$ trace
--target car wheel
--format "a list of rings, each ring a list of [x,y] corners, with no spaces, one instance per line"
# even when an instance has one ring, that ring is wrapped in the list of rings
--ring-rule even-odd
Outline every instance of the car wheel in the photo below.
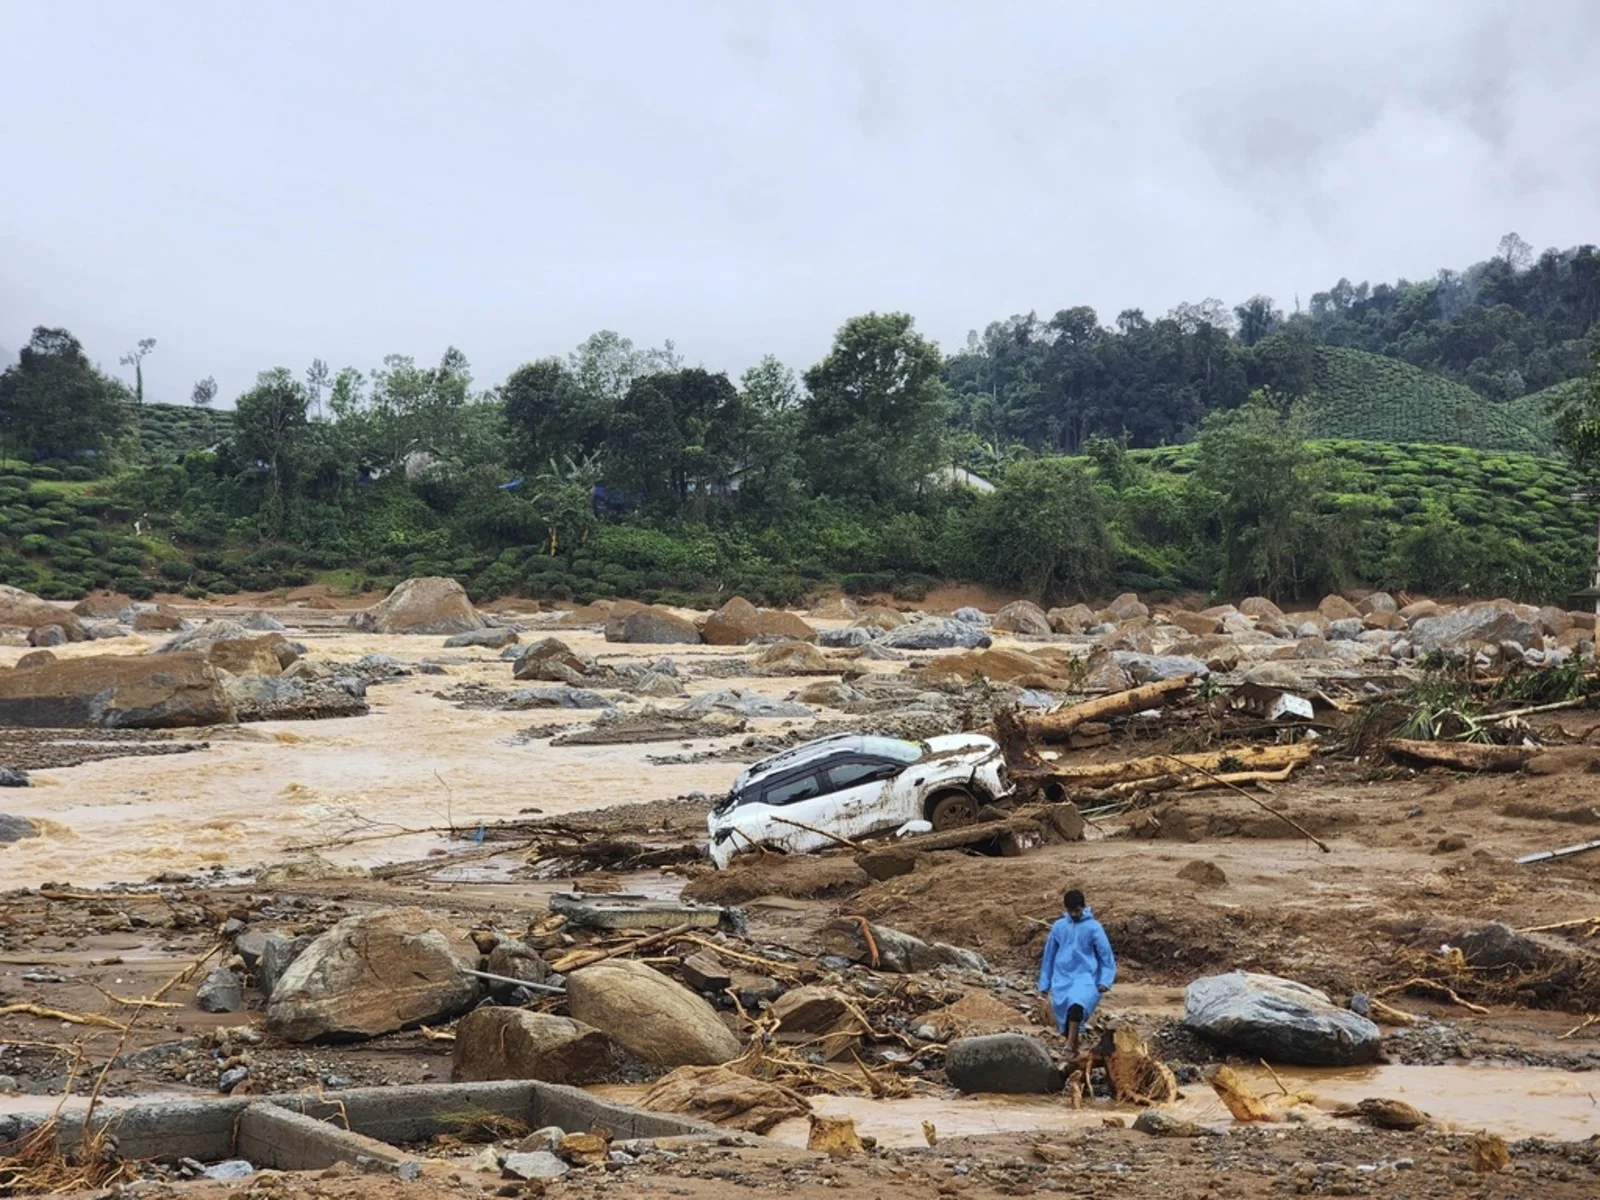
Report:
[[[973,823],[976,819],[978,806],[974,798],[966,791],[947,791],[935,796],[928,804],[928,818],[935,832],[941,832]]]

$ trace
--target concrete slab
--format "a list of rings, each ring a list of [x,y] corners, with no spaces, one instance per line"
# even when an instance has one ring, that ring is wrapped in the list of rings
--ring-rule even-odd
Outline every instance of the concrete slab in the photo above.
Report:
[[[411,1156],[391,1145],[329,1123],[318,1121],[272,1103],[256,1103],[246,1108],[239,1121],[235,1155],[259,1167],[281,1170],[320,1170],[339,1162],[354,1164],[362,1158],[396,1168]]]
[[[589,929],[610,930],[662,931],[684,925],[707,929],[718,927],[727,912],[722,908],[658,900],[635,894],[609,894],[602,896],[574,893],[557,893],[549,899],[549,911],[565,916],[571,924]]]

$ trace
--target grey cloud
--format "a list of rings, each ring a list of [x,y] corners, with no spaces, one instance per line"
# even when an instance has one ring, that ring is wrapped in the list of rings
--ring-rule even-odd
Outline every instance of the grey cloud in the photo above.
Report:
[[[606,327],[648,344],[671,336],[690,360],[737,371],[771,350],[798,367],[819,357],[842,319],[870,308],[904,308],[949,349],[992,318],[1088,303],[1108,319],[1127,306],[1162,313],[1182,301],[1270,293],[1287,306],[1338,279],[1417,277],[1486,257],[1509,228],[1541,247],[1600,239],[1600,7],[1589,0],[1457,0],[1084,4],[915,0],[576,5],[487,0],[461,5],[295,0],[254,10],[153,0],[131,7],[11,0],[0,45],[8,187],[0,191],[0,344],[17,347],[34,323],[67,324],[108,368],[142,335],[160,340],[145,372],[152,396],[179,401],[208,373],[234,396],[265,366],[325,360],[368,367],[393,351],[430,359],[458,344],[485,383]]]

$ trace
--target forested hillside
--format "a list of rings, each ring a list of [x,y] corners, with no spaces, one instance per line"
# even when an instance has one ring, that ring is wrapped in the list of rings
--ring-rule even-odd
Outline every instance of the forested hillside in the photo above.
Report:
[[[642,350],[614,332],[599,332],[566,356],[538,358],[485,387],[454,347],[431,366],[393,355],[371,370],[272,367],[228,408],[214,410],[215,384],[199,380],[191,408],[142,403],[140,392],[100,373],[68,330],[40,328],[0,379],[0,579],[58,597],[109,586],[134,594],[259,590],[319,580],[344,589],[385,586],[407,575],[453,574],[482,599],[513,591],[562,599],[618,595],[701,604],[739,593],[766,603],[794,603],[825,585],[915,598],[940,579],[972,580],[1049,599],[1126,588],[1296,595],[1361,583],[1436,592],[1482,592],[1563,601],[1584,584],[1593,552],[1593,506],[1570,498],[1581,485],[1600,493],[1600,382],[1582,373],[1598,300],[1593,247],[1530,259],[1513,238],[1496,259],[1424,284],[1337,286],[1288,317],[1267,299],[1182,306],[1159,320],[1124,311],[1108,329],[1085,307],[998,323],[948,358],[901,313],[851,317],[822,358],[799,374],[769,355],[739,377],[686,363],[673,344]],[[990,493],[957,483],[968,469],[996,484]]]

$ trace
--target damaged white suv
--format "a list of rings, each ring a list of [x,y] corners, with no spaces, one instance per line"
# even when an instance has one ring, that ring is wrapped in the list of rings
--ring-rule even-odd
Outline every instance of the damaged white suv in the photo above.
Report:
[[[973,821],[980,806],[1007,797],[1012,790],[999,746],[993,739],[977,734],[957,734],[914,742],[885,737],[839,735],[816,740],[757,762],[739,776],[730,791],[709,813],[710,858],[724,869],[735,854],[765,846],[796,854],[835,846],[838,838],[853,839],[923,821],[940,831]]]

